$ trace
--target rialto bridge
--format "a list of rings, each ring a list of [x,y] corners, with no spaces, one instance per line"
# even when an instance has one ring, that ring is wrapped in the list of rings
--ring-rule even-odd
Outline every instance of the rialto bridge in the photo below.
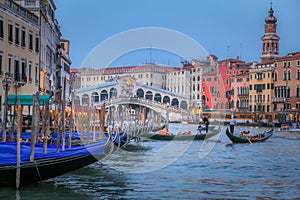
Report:
[[[161,114],[164,118],[168,105],[170,116],[170,120],[177,121],[182,120],[187,117],[182,117],[189,115],[188,108],[188,98],[180,94],[179,94],[144,84],[142,83],[136,82],[134,78],[127,76],[114,78],[112,81],[97,85],[78,89],[75,90],[74,95],[75,96],[74,101],[74,105],[91,105],[99,107],[105,102],[105,106],[107,107],[119,105],[133,105],[146,107],[156,112]]]

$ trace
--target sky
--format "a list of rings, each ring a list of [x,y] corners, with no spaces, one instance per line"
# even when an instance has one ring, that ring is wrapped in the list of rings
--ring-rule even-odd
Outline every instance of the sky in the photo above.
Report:
[[[130,30],[139,29],[146,27],[156,27],[174,31],[182,34],[199,44],[210,54],[214,54],[221,60],[238,57],[247,62],[256,61],[260,61],[261,51],[261,38],[264,33],[264,21],[268,14],[270,7],[270,0],[74,0],[54,0],[57,8],[56,13],[56,17],[61,28],[62,38],[70,40],[71,45],[70,54],[72,62],[72,68],[80,68],[89,54],[98,46],[109,40],[115,36]],[[280,55],[282,56],[292,52],[300,51],[300,0],[272,0],[272,6],[274,11],[274,15],[277,19],[277,33],[280,38],[279,47]],[[122,66],[128,66],[141,65],[145,63],[152,62],[163,65],[180,66],[180,61],[186,60],[191,61],[190,56],[177,55],[167,49],[157,49],[152,42],[145,40],[150,44],[142,49],[133,49],[118,55],[113,61],[109,63],[109,67]],[[110,47],[116,49],[122,47],[126,41],[118,43],[120,44]],[[102,53],[99,58],[106,57]],[[182,45],[182,42],[177,44],[175,40],[176,45]],[[129,40],[134,43],[135,41]]]

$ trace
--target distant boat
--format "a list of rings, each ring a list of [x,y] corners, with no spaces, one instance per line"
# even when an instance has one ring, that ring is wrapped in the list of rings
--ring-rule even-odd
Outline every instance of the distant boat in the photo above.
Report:
[[[43,155],[43,144],[36,144],[35,149],[35,157],[34,162],[30,162],[30,143],[21,143],[21,153],[20,176],[20,185],[26,185],[45,180],[59,176],[69,172],[83,167],[95,162],[104,157],[105,153],[104,153],[106,141],[104,140],[95,143],[79,146],[72,146],[72,148],[68,148],[64,151],[56,152],[56,145],[48,144],[48,153]],[[16,143],[10,142],[5,143],[0,143],[0,186],[16,186],[16,171],[17,167],[16,160]]]
[[[296,126],[283,126],[279,128],[274,130],[276,136],[285,138],[294,139],[300,139],[300,127]]]
[[[227,127],[226,132],[226,134],[233,143],[248,143],[263,142],[270,138],[273,134],[273,129],[272,129],[268,131],[254,136],[250,138],[250,137],[245,136],[241,137],[233,135],[229,130]]]

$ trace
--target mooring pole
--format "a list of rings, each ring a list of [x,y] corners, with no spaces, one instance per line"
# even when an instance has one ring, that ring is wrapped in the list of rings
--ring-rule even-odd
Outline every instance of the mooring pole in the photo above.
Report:
[[[22,108],[20,104],[20,99],[18,99],[18,106],[17,108],[19,120],[18,121],[17,139],[17,161],[16,178],[16,189],[19,189],[20,185],[20,173],[21,167],[20,169],[21,157],[20,141],[22,129]]]

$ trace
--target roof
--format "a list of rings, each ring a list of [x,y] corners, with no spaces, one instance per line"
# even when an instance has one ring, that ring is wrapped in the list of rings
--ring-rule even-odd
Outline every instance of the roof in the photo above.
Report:
[[[82,88],[76,89],[75,90],[76,93],[83,92],[95,89],[98,89],[111,86],[117,85],[117,82],[115,81],[111,81],[113,82],[108,82],[100,84],[99,84],[92,86]]]
[[[279,59],[283,59],[296,58],[300,58],[300,50],[299,52],[289,53],[288,55],[281,57],[277,58]]]

